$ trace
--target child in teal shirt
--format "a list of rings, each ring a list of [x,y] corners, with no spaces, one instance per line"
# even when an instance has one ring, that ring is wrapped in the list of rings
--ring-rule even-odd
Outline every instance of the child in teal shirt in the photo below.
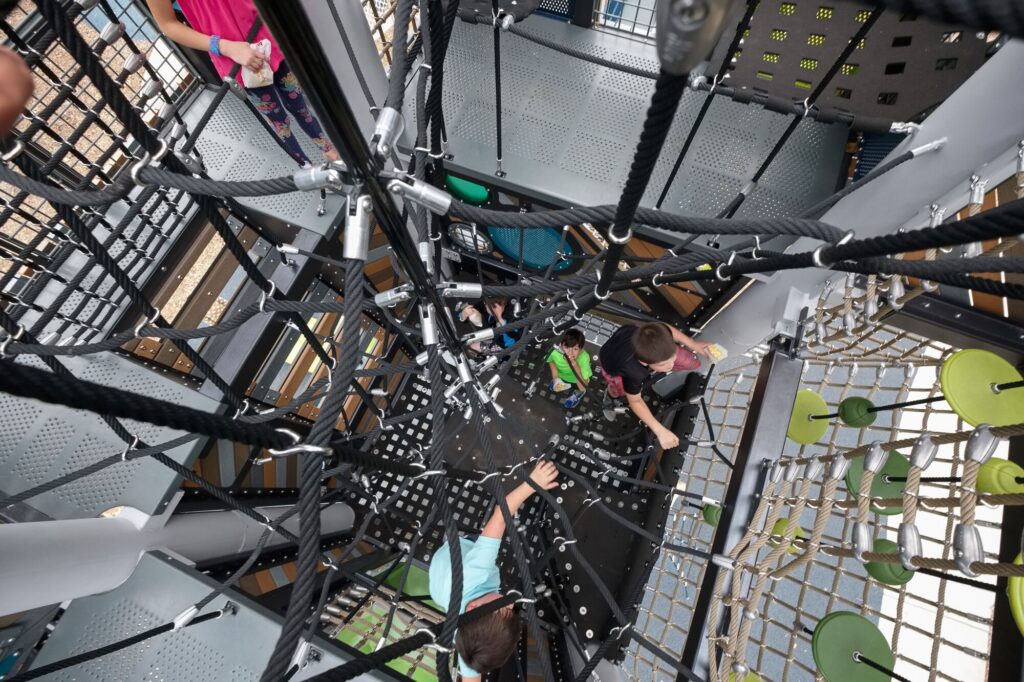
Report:
[[[592,374],[590,354],[584,349],[585,339],[584,334],[574,327],[567,330],[563,335],[559,344],[546,358],[551,372],[552,380],[549,386],[550,390],[558,392],[568,389],[575,385],[577,387],[563,403],[566,408],[571,409],[576,407],[582,398]]]
[[[519,617],[509,605],[457,629],[455,642],[458,655],[458,666],[465,682],[480,682],[481,674],[501,667],[512,654],[519,639],[521,628]],[[459,537],[463,571],[461,614],[500,598],[500,576],[497,564],[497,556],[506,527],[505,518],[497,505],[476,541]],[[436,552],[429,565],[429,592],[432,600],[443,607],[449,603],[452,587],[450,548],[446,542]],[[542,459],[535,466],[529,478],[540,488],[548,491],[557,486],[558,470],[552,462]],[[509,510],[513,515],[536,490],[525,481],[507,494],[505,500]]]

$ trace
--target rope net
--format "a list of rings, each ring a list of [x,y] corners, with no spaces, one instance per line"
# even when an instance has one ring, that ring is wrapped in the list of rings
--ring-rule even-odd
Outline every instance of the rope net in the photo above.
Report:
[[[6,20],[0,26],[47,85],[19,123],[0,172],[4,197],[0,377],[5,402],[20,419],[28,399],[99,416],[109,443],[54,466],[13,464],[0,507],[30,506],[137,471],[139,462],[155,462],[172,481],[264,526],[259,542],[216,588],[173,620],[49,665],[103,674],[105,655],[194,624],[193,636],[235,611],[221,603],[226,590],[252,584],[271,536],[286,542],[295,559],[280,631],[261,678],[350,679],[385,665],[414,679],[451,679],[455,627],[516,602],[525,618],[524,635],[510,665],[517,675],[586,679],[607,659],[622,661],[631,680],[692,673],[681,661],[712,558],[733,564],[712,586],[707,627],[710,677],[752,669],[770,680],[817,673],[804,629],[837,609],[855,610],[879,624],[905,674],[949,678],[942,670],[984,671],[993,595],[984,590],[968,610],[955,591],[983,589],[923,574],[897,589],[870,581],[857,554],[885,563],[894,557],[849,546],[858,526],[876,540],[898,532],[894,518],[871,513],[872,505],[896,506],[921,529],[923,568],[950,573],[953,533],[961,523],[984,529],[987,548],[999,541],[998,504],[1020,504],[1019,496],[976,496],[977,467],[964,462],[968,428],[940,403],[886,413],[861,430],[831,425],[826,446],[786,446],[745,537],[717,558],[710,512],[726,496],[765,347],[719,374],[693,375],[682,391],[648,401],[660,420],[673,425],[685,446],[659,453],[649,432],[626,420],[604,420],[600,390],[588,391],[568,420],[543,379],[550,342],[571,325],[610,331],[608,320],[592,312],[617,292],[813,267],[862,275],[821,293],[803,381],[832,404],[855,392],[881,404],[934,396],[941,364],[955,349],[877,324],[877,294],[890,293],[898,306],[918,293],[895,296],[906,275],[956,285],[978,284],[977,273],[1024,271],[1024,260],[1007,254],[1024,228],[1024,207],[1019,202],[925,229],[862,240],[814,219],[739,220],[684,217],[640,206],[687,81],[661,71],[622,196],[616,205],[516,213],[469,206],[442,192],[443,118],[441,74],[456,6],[401,0],[393,12],[365,2],[385,53],[395,39],[388,109],[400,110],[412,63],[421,53],[426,67],[416,73],[417,140],[407,171],[382,170],[394,133],[383,127],[372,140],[348,140],[346,162],[295,172],[271,166],[261,178],[209,176],[202,161],[218,152],[203,132],[223,125],[225,111],[255,115],[218,86],[199,121],[184,118],[179,108],[200,75],[161,37],[143,51],[138,42],[157,33],[149,20],[127,32],[125,8],[41,0],[37,18],[46,29],[28,41]],[[522,233],[555,224],[587,229],[605,249],[572,275],[551,277],[561,254],[551,253],[545,276],[507,284],[447,282],[429,245],[441,237],[442,218],[506,227]],[[938,486],[907,476],[921,497],[869,500],[872,476],[844,493],[828,464],[875,441],[901,443],[927,434],[938,437],[940,452],[927,474],[963,478],[962,484]],[[261,223],[240,198],[269,196],[334,210],[343,223],[343,259],[295,246]],[[469,614],[458,614],[464,572],[456,537],[476,533],[495,508],[509,525],[500,558],[506,597]],[[495,331],[516,334],[516,343],[471,357],[471,345],[493,338],[494,331],[460,336],[449,313],[451,292],[459,299],[494,294],[518,297],[527,313]],[[733,234],[751,238],[730,252],[666,252],[624,267],[637,222],[692,236]],[[452,603],[434,605],[412,590],[442,542],[451,544]],[[537,494],[513,517],[504,496],[543,457],[559,466],[560,487]],[[101,356],[130,374],[139,366],[124,354],[173,378],[122,388],[88,362]],[[322,536],[321,509],[344,502],[358,512],[348,545]],[[280,480],[292,490],[288,511],[272,520],[239,490],[273,487]],[[327,670],[309,656],[309,643],[320,632],[353,648],[349,663]],[[269,351],[245,369],[221,360],[231,334],[258,326],[247,342]],[[819,243],[813,251],[774,253],[760,249],[760,237],[805,236]],[[314,285],[278,284],[268,270],[323,264]],[[975,563],[981,584],[1012,571],[991,550]],[[810,109],[808,102],[756,173],[761,178]],[[215,458],[174,458],[164,452],[197,441]],[[937,257],[943,248],[995,241],[961,260]],[[628,580],[608,569],[609,544],[631,561]],[[502,427],[526,410],[542,437]],[[175,267],[171,286],[147,287],[159,267]],[[1021,297],[1011,282],[985,280],[998,295]],[[808,477],[780,475],[824,457]],[[164,257],[183,249],[195,257],[187,268]],[[370,243],[394,253],[369,261]],[[401,215],[385,191],[408,200]],[[60,518],[97,516],[83,507]],[[898,258],[924,250],[921,263]],[[968,621],[971,633],[950,631]]]

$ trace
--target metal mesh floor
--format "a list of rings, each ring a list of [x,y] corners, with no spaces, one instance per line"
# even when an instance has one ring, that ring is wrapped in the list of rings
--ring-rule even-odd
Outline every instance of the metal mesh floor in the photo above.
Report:
[[[560,205],[591,205],[608,203],[617,197],[625,180],[653,88],[653,81],[571,58],[507,33],[501,38],[502,66],[503,169],[508,175],[500,181],[495,176],[495,106],[492,32],[485,26],[471,26],[457,20],[445,65],[444,109],[453,160],[451,169]],[[664,203],[664,209],[690,215],[716,215],[748,181],[789,122],[785,116],[719,98],[714,102]],[[737,217],[772,217],[794,215],[832,192],[848,132],[845,126],[804,121],[739,212]],[[534,15],[522,23],[528,31],[600,57],[656,71],[658,67],[654,47],[605,32],[590,31]],[[644,199],[645,206],[655,204],[705,96],[687,90]],[[406,99],[406,145],[410,148],[415,128],[415,88],[409,88]]]

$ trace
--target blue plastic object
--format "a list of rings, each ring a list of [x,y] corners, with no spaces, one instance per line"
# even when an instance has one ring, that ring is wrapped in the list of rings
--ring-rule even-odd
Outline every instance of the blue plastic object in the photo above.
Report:
[[[544,271],[556,256],[561,240],[561,230],[552,227],[536,229],[525,229],[523,236],[523,263],[525,267],[535,270]],[[486,230],[496,249],[508,258],[518,262],[519,258],[520,237],[518,228],[489,226]],[[572,262],[568,260],[561,260],[555,263],[553,272],[559,272],[570,267]],[[570,255],[574,254],[573,245],[567,240],[561,250]]]

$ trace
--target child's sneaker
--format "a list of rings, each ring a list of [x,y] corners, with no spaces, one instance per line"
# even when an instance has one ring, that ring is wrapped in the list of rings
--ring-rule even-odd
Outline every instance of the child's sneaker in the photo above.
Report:
[[[561,392],[571,388],[571,384],[565,382],[560,379],[554,379],[549,383],[548,388],[553,392]]]
[[[563,402],[563,406],[567,409],[574,409],[580,402],[584,396],[584,392],[579,390],[574,390],[567,399]]]

